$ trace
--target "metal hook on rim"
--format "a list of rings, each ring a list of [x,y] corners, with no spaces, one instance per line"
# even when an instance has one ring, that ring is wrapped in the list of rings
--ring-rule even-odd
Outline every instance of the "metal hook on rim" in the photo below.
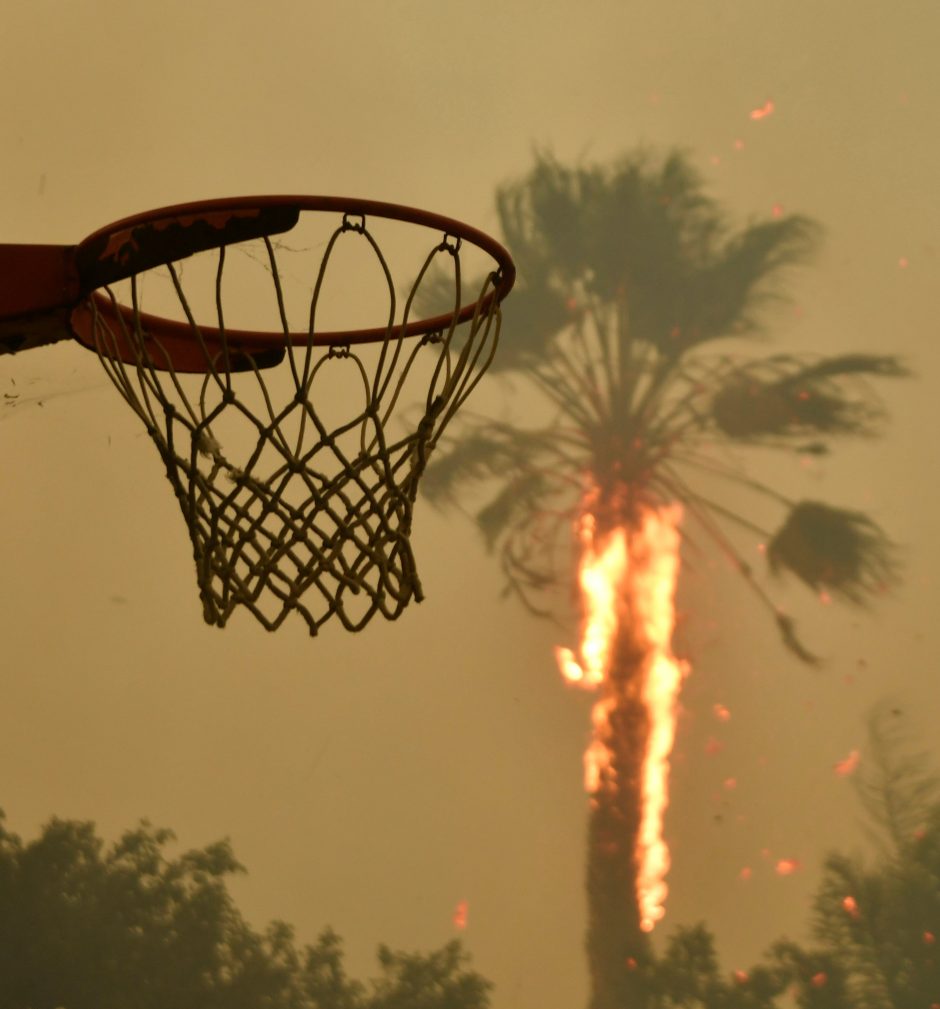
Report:
[[[344,212],[342,220],[342,231],[353,231],[360,234],[364,233],[366,228],[366,219],[365,214],[361,213],[352,215],[348,212]],[[349,220],[351,216],[360,218],[358,223],[353,223]]]

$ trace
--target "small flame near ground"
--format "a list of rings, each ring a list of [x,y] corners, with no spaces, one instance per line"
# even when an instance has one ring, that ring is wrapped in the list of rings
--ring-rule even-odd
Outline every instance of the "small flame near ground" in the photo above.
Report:
[[[689,666],[672,654],[671,641],[675,620],[674,598],[680,563],[678,525],[683,514],[679,505],[644,511],[636,528],[617,527],[602,537],[597,531],[597,520],[589,507],[590,497],[577,527],[581,548],[578,572],[583,618],[581,641],[577,654],[571,648],[557,647],[556,656],[562,676],[570,683],[600,693],[592,711],[592,737],[584,756],[584,783],[588,794],[595,795],[602,787],[617,788],[611,772],[610,715],[616,705],[616,697],[605,693],[613,645],[625,614],[630,613],[635,624],[629,630],[646,648],[637,686],[648,716],[648,741],[641,771],[641,817],[636,847],[637,883],[641,929],[651,931],[663,916],[670,856],[663,834],[663,821],[669,798],[669,761],[675,737],[677,698]]]

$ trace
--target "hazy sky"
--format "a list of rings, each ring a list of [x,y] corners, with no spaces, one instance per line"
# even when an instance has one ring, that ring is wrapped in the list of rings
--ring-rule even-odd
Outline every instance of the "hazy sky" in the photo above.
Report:
[[[904,547],[906,585],[866,615],[827,608],[785,587],[779,591],[829,665],[811,673],[788,659],[747,594],[719,566],[690,571],[681,594],[694,669],[685,691],[668,832],[675,856],[665,929],[704,917],[717,932],[727,968],[746,966],[783,930],[799,936],[823,850],[861,843],[850,785],[831,768],[862,741],[865,712],[889,694],[926,742],[940,712],[935,676],[940,633],[936,617],[938,352],[940,8],[924,0],[738,0],[441,2],[246,3],[6,0],[0,62],[7,98],[0,109],[0,217],[4,242],[74,242],[111,220],[153,207],[211,196],[289,192],[353,195],[417,205],[495,230],[494,187],[528,168],[533,147],[551,147],[562,159],[606,160],[638,145],[687,147],[718,196],[743,220],[780,207],[819,218],[828,236],[820,259],[793,279],[796,306],[773,320],[780,347],[903,353],[919,377],[885,391],[893,423],[885,440],[851,447],[823,467],[786,462],[776,476],[789,493],[867,509]],[[240,614],[224,632],[203,625],[188,538],[157,455],[89,352],[65,344],[0,362],[0,391],[22,394],[17,408],[0,407],[4,578],[1,586],[0,801],[14,830],[31,837],[50,815],[94,819],[109,838],[143,817],[175,829],[186,848],[229,835],[250,874],[236,885],[237,900],[256,926],[280,916],[310,940],[328,923],[346,937],[353,971],[368,970],[376,943],[428,948],[450,939],[456,902],[469,902],[466,942],[479,969],[497,983],[495,1009],[571,1009],[587,992],[582,953],[585,804],[580,765],[590,699],[561,686],[550,650],[563,634],[499,600],[500,576],[469,523],[419,506],[414,542],[427,599],[390,626],[378,620],[357,637],[331,625],[314,641],[297,619],[272,636]],[[776,857],[799,859],[803,869],[781,879],[771,869]],[[774,114],[755,122],[748,113],[771,99]],[[720,755],[705,755],[710,736],[726,744]],[[727,724],[713,719],[716,702],[732,711]],[[512,340],[512,300],[505,308],[505,340]],[[500,403],[496,386],[480,402]]]

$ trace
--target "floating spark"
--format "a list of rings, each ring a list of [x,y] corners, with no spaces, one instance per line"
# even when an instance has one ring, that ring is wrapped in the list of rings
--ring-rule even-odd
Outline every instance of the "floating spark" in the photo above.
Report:
[[[631,635],[643,651],[643,659],[631,688],[641,698],[647,714],[648,736],[640,777],[641,815],[636,846],[637,884],[641,929],[650,932],[665,913],[663,905],[668,891],[665,880],[671,862],[663,834],[663,821],[668,802],[669,759],[674,742],[678,691],[689,668],[671,652],[671,639],[675,620],[674,597],[679,567],[679,506],[644,512],[636,528],[617,527],[601,536],[588,500],[578,528],[581,551],[578,573],[583,615],[582,638],[577,654],[569,648],[556,648],[558,667],[567,682],[601,693],[592,710],[592,739],[585,753],[585,788],[590,795],[619,788],[612,762],[611,717],[619,702],[623,685],[611,682],[611,653],[618,630]]]
[[[857,919],[860,917],[860,913],[857,902],[853,896],[845,896],[841,902],[843,908],[853,919]]]
[[[750,113],[750,117],[752,120],[759,121],[769,116],[774,112],[775,108],[774,102],[772,100],[768,100],[762,106],[752,109]]]
[[[462,899],[456,906],[452,919],[453,925],[458,929],[466,929],[468,918],[468,902]]]
[[[853,749],[846,757],[836,763],[833,768],[835,773],[840,776],[847,776],[853,774],[859,765],[860,759],[860,753],[857,749]]]
[[[801,863],[795,859],[781,859],[776,862],[775,870],[778,875],[785,876],[790,875],[800,869]]]

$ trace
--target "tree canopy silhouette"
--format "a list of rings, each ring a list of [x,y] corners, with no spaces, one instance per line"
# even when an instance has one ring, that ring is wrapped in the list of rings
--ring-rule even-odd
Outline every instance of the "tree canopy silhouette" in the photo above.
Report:
[[[170,858],[165,850],[174,834],[143,823],[107,848],[91,823],[52,819],[33,842],[26,843],[5,828],[0,812],[0,1009],[361,1009],[487,1009],[491,984],[467,966],[467,956],[457,941],[427,955],[396,952],[380,946],[378,976],[367,983],[349,978],[344,969],[341,941],[327,928],[315,944],[298,949],[291,927],[276,921],[259,934],[245,922],[228,892],[227,879],[242,870],[226,840]]]

